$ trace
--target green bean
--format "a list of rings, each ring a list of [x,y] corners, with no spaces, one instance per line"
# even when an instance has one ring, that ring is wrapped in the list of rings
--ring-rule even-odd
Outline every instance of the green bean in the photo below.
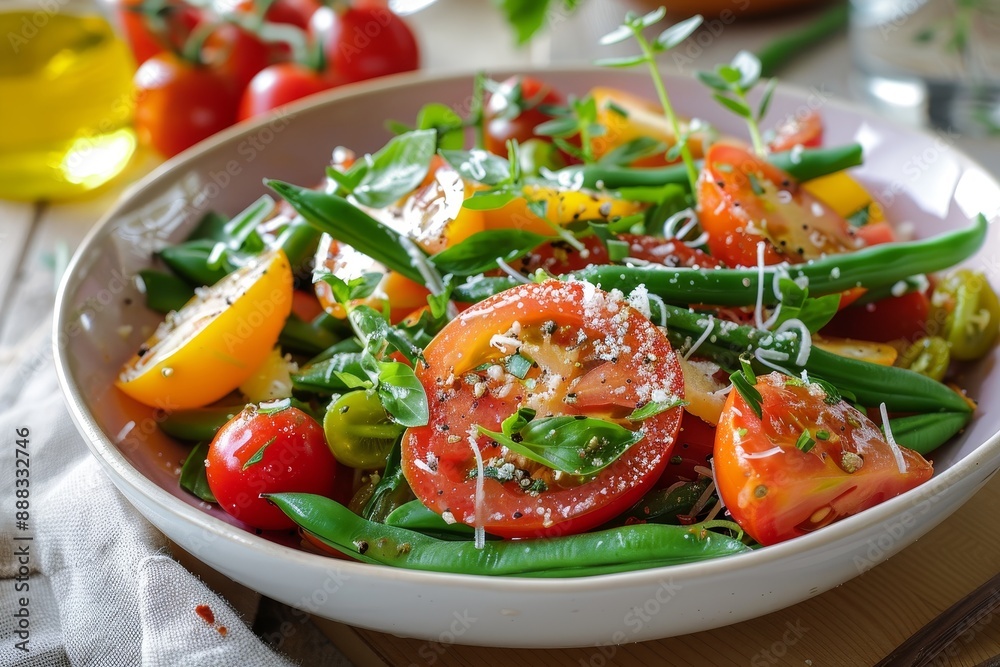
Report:
[[[699,346],[699,354],[711,358],[724,367],[733,368],[740,354],[748,353],[753,357],[757,349],[766,349],[787,355],[788,361],[778,363],[796,377],[805,369],[810,377],[825,380],[844,393],[850,393],[856,401],[867,407],[875,407],[884,402],[890,412],[948,412],[971,413],[971,408],[964,398],[947,386],[912,371],[843,357],[812,346],[805,364],[801,366],[794,363],[800,350],[801,341],[778,337],[754,327],[717,323],[711,334],[715,340]],[[668,340],[679,349],[700,337],[708,325],[707,314],[667,305]],[[755,369],[765,372],[772,370],[755,361]]]
[[[147,307],[157,312],[165,313],[178,310],[186,304],[194,295],[194,289],[185,281],[173,275],[150,269],[140,270],[139,275],[143,283]]]
[[[862,306],[892,297],[896,297],[913,292],[926,290],[928,283],[926,275],[921,274],[902,279],[895,283],[869,288],[860,296],[849,305],[853,308]]]
[[[401,234],[376,220],[342,197],[274,180],[265,182],[289,203],[310,225],[355,248],[398,272],[404,276],[422,284],[423,279],[412,258],[403,247]]]
[[[567,168],[559,173],[562,180],[571,181],[582,173],[582,187],[594,189],[612,189],[641,186],[646,187],[673,184],[687,188],[688,178],[684,165],[650,168],[638,168],[594,164]],[[804,182],[862,164],[863,150],[859,144],[849,144],[842,146],[771,154],[768,159],[771,163],[789,174],[797,181]]]
[[[988,227],[985,217],[980,214],[971,227],[916,241],[882,244],[861,249],[855,252],[828,256],[805,264],[768,266],[763,268],[719,269],[644,267],[596,265],[571,273],[573,277],[599,285],[606,290],[616,288],[627,294],[641,285],[668,303],[679,304],[702,303],[724,306],[743,306],[756,304],[759,278],[763,274],[762,305],[773,305],[778,302],[772,286],[775,276],[786,273],[790,278],[807,278],[811,297],[840,292],[857,286],[876,287],[891,285],[915,275],[944,269],[968,258],[983,245]],[[487,278],[457,286],[453,295],[457,301],[475,301],[518,284],[513,278]]]
[[[367,521],[336,502],[321,496],[293,493],[264,495],[302,528],[333,548],[364,561],[419,570],[495,576],[541,575],[554,577],[585,576],[691,562],[751,551],[748,547],[734,538],[707,530],[697,525],[685,527],[656,524],[641,524],[557,538],[511,541],[489,541],[480,549],[471,541],[443,541],[412,531]]]
[[[309,355],[317,355],[337,343],[337,337],[325,329],[304,321],[292,312],[285,323],[278,340],[283,350],[290,350]]]
[[[228,219],[213,210],[205,214],[185,240],[190,241],[202,239],[217,241],[226,239],[225,229]]]
[[[211,441],[219,429],[237,414],[243,410],[246,404],[198,408],[170,412],[160,424],[161,429],[168,435],[181,440],[192,441]]]
[[[230,272],[234,268],[225,263],[215,266],[210,266],[209,260],[215,246],[220,242],[208,239],[197,239],[179,244],[165,247],[159,252],[159,256],[171,270],[191,285],[195,287],[212,285]]]
[[[316,252],[321,234],[317,229],[298,216],[282,230],[273,245],[282,249],[289,260],[293,270],[297,270],[306,265]]]
[[[784,35],[768,43],[756,54],[761,63],[761,77],[773,77],[778,70],[803,53],[821,43],[826,39],[844,30],[848,24],[849,10],[847,2],[839,2],[803,28]]]
[[[468,525],[456,522],[449,525],[440,515],[425,506],[418,500],[413,500],[397,507],[385,519],[385,525],[416,531],[443,540],[470,540],[474,534],[474,529]]]
[[[895,441],[899,444],[922,454],[928,454],[951,439],[967,425],[971,417],[970,412],[937,412],[939,413],[921,414],[889,419],[890,428]]]

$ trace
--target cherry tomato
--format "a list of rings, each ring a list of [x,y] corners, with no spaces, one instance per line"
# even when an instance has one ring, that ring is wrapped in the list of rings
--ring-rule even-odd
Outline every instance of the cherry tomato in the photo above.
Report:
[[[761,393],[763,419],[758,417],[737,390],[730,393],[717,430],[713,461],[718,490],[730,514],[745,531],[763,545],[769,545],[816,530],[846,516],[853,515],[915,487],[932,477],[932,465],[915,452],[899,446],[899,461],[877,425],[864,414],[843,401],[831,405],[819,388],[774,373],[759,378],[755,388]],[[806,430],[812,446],[796,447]]]
[[[699,182],[699,214],[702,226],[709,236],[708,243],[711,254],[730,266],[753,266],[757,264],[758,244],[764,242],[764,264],[784,262],[798,263],[826,255],[855,250],[859,244],[849,223],[806,191],[786,173],[736,145],[717,143],[710,146]]]
[[[354,5],[348,6],[339,3],[334,7],[322,7],[314,12],[310,20],[309,30],[313,37],[322,41],[330,68],[340,74],[348,83],[418,69],[420,64],[420,52],[415,36],[405,21],[386,7]]]
[[[163,52],[168,48],[178,49],[182,47],[195,27],[203,20],[201,11],[180,0],[162,0],[154,5],[147,0],[114,0],[110,3],[114,6],[120,27],[138,65],[140,65],[153,56]]]
[[[579,415],[604,418],[634,430],[639,425],[626,419],[635,408],[651,400],[683,395],[683,379],[672,348],[660,330],[625,302],[588,285],[551,281],[519,287],[477,303],[449,323],[425,349],[426,363],[417,364],[416,372],[431,402],[428,425],[407,430],[402,439],[402,464],[404,473],[418,499],[438,513],[449,511],[458,522],[475,525],[477,468],[473,445],[487,467],[506,467],[513,475],[504,482],[486,476],[480,516],[486,531],[506,538],[574,533],[597,526],[634,504],[659,478],[669,459],[681,418],[681,408],[671,408],[641,422],[644,437],[606,467],[587,478],[561,473],[508,452],[485,436],[476,435],[475,426],[499,432],[503,420],[524,406],[537,410],[538,416]],[[534,361],[521,380],[503,369],[515,352]]]
[[[769,143],[770,152],[780,152],[790,150],[797,146],[812,148],[821,146],[823,141],[823,125],[822,118],[818,111],[811,110],[803,114],[790,116],[783,120],[776,129],[774,138]]]
[[[219,25],[207,38],[202,51],[204,62],[230,82],[235,89],[242,91],[247,87],[256,74],[268,66],[271,61],[271,49],[266,43],[249,31],[234,23],[226,22]]]
[[[873,303],[851,306],[840,311],[823,329],[824,335],[880,342],[887,342],[900,339],[912,341],[928,334],[928,318],[930,311],[930,302],[926,294],[919,292],[911,292],[898,297],[889,297]]]
[[[245,120],[310,95],[327,90],[338,85],[338,81],[331,77],[294,62],[287,62],[268,66],[253,77],[243,94],[239,109],[238,120]]]
[[[206,462],[206,475],[209,486],[222,508],[230,515],[256,528],[267,530],[291,529],[295,525],[282,511],[258,496],[263,493],[300,492],[330,496],[335,492],[336,462],[327,445],[322,427],[312,418],[297,408],[289,407],[273,412],[249,406],[220,429],[211,443]]]
[[[229,81],[212,69],[191,64],[170,53],[161,53],[150,58],[138,69],[134,78],[136,93],[135,126],[140,140],[166,157],[172,156],[235,123],[238,98]]]
[[[546,106],[559,106],[565,103],[563,96],[547,84],[535,78],[526,76],[513,76],[503,81],[489,97],[484,110],[486,137],[485,148],[491,152],[503,156],[507,155],[507,141],[513,139],[522,144],[532,138],[538,138],[550,142],[550,138],[536,135],[534,131],[537,126],[554,117],[542,109]]]
[[[293,287],[291,268],[283,252],[278,250],[261,256],[259,260],[231,273],[212,286],[204,288],[180,310],[161,324],[153,335],[123,367],[116,384],[124,393],[147,405],[173,410],[200,407],[224,397],[249,378],[270,355],[291,308]]]

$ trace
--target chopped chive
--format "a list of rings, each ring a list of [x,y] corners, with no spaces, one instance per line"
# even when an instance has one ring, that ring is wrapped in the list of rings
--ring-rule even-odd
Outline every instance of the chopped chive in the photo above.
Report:
[[[507,371],[519,379],[523,380],[532,366],[533,362],[528,358],[518,353],[516,353],[507,358],[505,365]]]
[[[795,444],[796,448],[805,453],[810,451],[815,446],[816,442],[811,436],[810,432],[807,428],[799,436]]]

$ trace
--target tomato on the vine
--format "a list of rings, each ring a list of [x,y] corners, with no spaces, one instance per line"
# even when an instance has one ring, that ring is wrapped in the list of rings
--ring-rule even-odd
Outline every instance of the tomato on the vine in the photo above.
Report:
[[[318,72],[306,66],[291,61],[268,66],[255,75],[244,92],[239,107],[238,120],[245,120],[310,95],[324,91],[337,86],[340,82],[331,75]]]
[[[729,266],[755,266],[758,262],[758,244],[764,243],[764,264],[774,264],[784,261],[799,263],[826,255],[854,251],[860,244],[847,221],[800,186],[791,176],[741,147],[732,144],[716,143],[711,146],[706,155],[704,168],[699,180],[699,215],[703,229],[708,235],[708,244],[711,254]]]
[[[509,538],[574,533],[596,527],[631,506],[658,480],[669,459],[681,418],[681,407],[668,407],[683,395],[683,379],[673,350],[662,332],[624,300],[582,283],[550,281],[520,286],[474,305],[450,322],[424,350],[425,361],[415,369],[431,404],[428,425],[407,430],[402,439],[402,463],[405,476],[417,497],[433,510],[470,525],[481,524],[488,532]],[[477,431],[477,426],[497,433],[505,419],[528,407],[541,418],[568,415],[577,419],[598,418],[643,436],[599,470],[585,476],[562,472],[515,454]],[[635,409],[652,401],[663,404],[664,410],[635,423],[629,419]],[[477,455],[484,464],[483,501],[477,504]]]
[[[235,123],[238,100],[237,92],[223,75],[213,69],[186,61],[172,53],[162,53],[149,58],[137,71],[134,78],[136,90],[135,124],[140,140],[166,157],[170,157]]]
[[[507,141],[512,139],[521,144],[535,137],[550,142],[550,137],[545,137],[535,134],[535,127],[552,119],[553,115],[547,112],[546,107],[560,106],[565,103],[563,96],[549,85],[533,77],[527,76],[513,76],[501,82],[489,97],[484,110],[485,138],[485,147],[488,151],[503,156],[507,156]]]
[[[339,3],[333,7],[322,7],[313,13],[308,27],[312,37],[323,44],[329,66],[348,82],[360,81],[391,74],[416,70],[420,64],[420,50],[415,36],[405,21],[385,6],[346,5]]]
[[[322,4],[316,0],[274,0],[267,8],[264,18],[267,22],[293,25],[303,30],[307,29],[311,16]],[[256,0],[237,0],[234,9],[247,14],[255,12]]]
[[[129,46],[138,66],[153,56],[170,49],[178,49],[182,47],[194,29],[203,19],[201,10],[181,0],[158,0],[154,2],[147,0],[112,0],[112,4],[125,40]]]
[[[761,419],[738,391],[731,391],[717,429],[713,461],[719,493],[731,515],[748,534],[765,546],[814,531],[846,516],[853,515],[915,487],[932,477],[932,466],[921,455],[909,449],[890,445],[877,424],[843,400],[830,401],[822,388],[774,373],[757,378],[756,388],[761,397]]]
[[[271,50],[267,43],[243,27],[231,22],[224,22],[217,26],[206,39],[202,50],[204,62],[230,82],[232,87],[240,91],[244,90],[256,74],[268,66],[271,61]]]
[[[256,528],[267,530],[290,529],[295,525],[282,511],[258,496],[263,493],[298,492],[331,496],[335,492],[336,462],[326,442],[323,429],[312,417],[294,407],[266,409],[250,405],[218,431],[210,446],[205,468],[208,483],[221,508],[235,518]]]

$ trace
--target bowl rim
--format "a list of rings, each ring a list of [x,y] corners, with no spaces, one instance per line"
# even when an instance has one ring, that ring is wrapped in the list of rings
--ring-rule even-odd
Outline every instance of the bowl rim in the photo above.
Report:
[[[73,315],[70,302],[71,284],[99,239],[108,234],[122,210],[161,180],[179,172],[203,155],[253,133],[279,118],[294,118],[297,113],[392,89],[415,89],[424,84],[472,81],[473,72],[414,73],[394,75],[333,90],[289,105],[280,112],[232,126],[169,159],[125,190],[82,240],[65,271],[56,295],[52,347],[59,385],[75,423],[95,457],[121,481],[162,510],[215,537],[251,550],[258,557],[277,558],[301,566],[342,568],[346,575],[373,575],[415,585],[431,583],[458,588],[469,587],[508,592],[517,585],[536,593],[558,594],[595,592],[614,588],[658,583],[667,574],[673,579],[710,578],[734,567],[761,567],[815,551],[894,518],[917,506],[922,495],[926,501],[948,490],[978,468],[989,468],[990,475],[1000,467],[1000,430],[946,470],[920,486],[858,514],[842,519],[819,531],[758,550],[723,558],[588,577],[554,578],[503,577],[405,569],[333,558],[275,543],[215,517],[174,496],[140,473],[122,454],[89,411],[71,369],[69,351],[60,347],[61,332],[65,330]],[[519,74],[559,77],[608,71],[589,66],[497,68],[488,72],[492,77]],[[890,122],[846,100],[830,96],[824,103],[868,120]],[[970,168],[978,169],[1000,188],[995,176],[972,158],[950,145],[946,151]],[[778,84],[775,95],[805,100],[811,92],[800,86]],[[666,71],[667,79],[690,79],[682,72]],[[909,127],[906,131],[926,138],[930,133]]]

